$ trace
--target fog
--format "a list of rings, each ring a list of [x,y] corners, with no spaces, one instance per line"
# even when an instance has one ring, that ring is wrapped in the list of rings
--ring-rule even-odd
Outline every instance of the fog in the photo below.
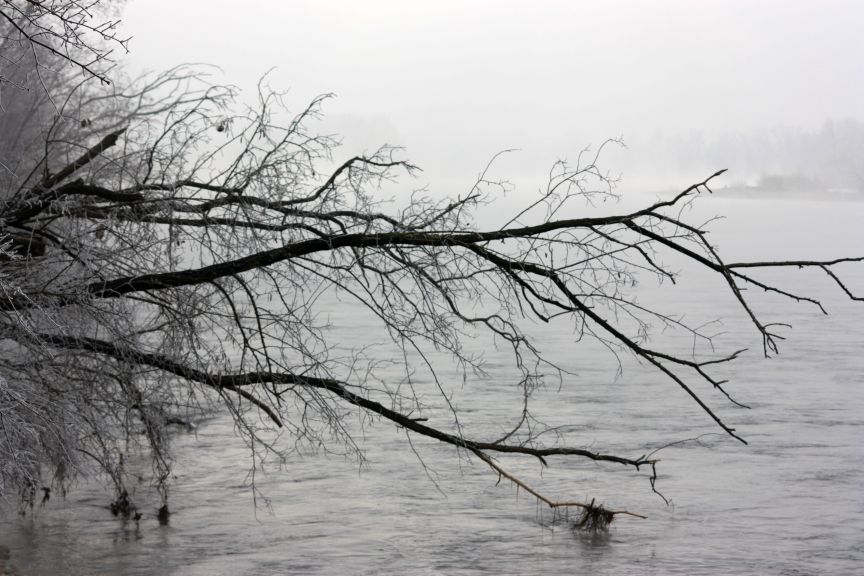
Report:
[[[333,1],[111,0],[132,40],[110,74],[120,88],[132,75],[190,64],[240,91],[240,99],[255,109],[261,83],[297,113],[320,94],[331,94],[309,132],[342,135],[333,163],[392,144],[423,171],[389,183],[390,169],[413,171],[381,154],[334,173],[323,159],[331,143],[292,129],[290,139],[254,114],[247,125],[224,114],[231,90],[189,92],[170,82],[152,87],[152,108],[137,93],[109,106],[95,90],[48,132],[33,118],[54,116],[49,87],[41,85],[42,106],[0,125],[10,142],[3,153],[27,159],[8,171],[0,278],[7,302],[0,379],[0,428],[6,428],[0,477],[0,574],[540,574],[845,574],[864,564],[861,476],[864,465],[864,306],[864,227],[864,2],[699,1]],[[464,198],[483,170],[491,201],[415,204],[403,215],[366,197],[408,204],[415,190]],[[599,170],[573,188],[560,162],[591,158],[601,149]],[[72,478],[79,453],[93,459],[105,476]],[[467,234],[467,228],[545,222],[547,227],[514,226],[498,234]],[[676,192],[728,168],[696,195]],[[7,489],[3,474],[20,469],[21,495]],[[551,178],[561,185],[538,202],[537,191]],[[620,175],[618,203],[603,187]],[[577,220],[612,211],[619,218]],[[48,9],[31,0],[27,15]]]
[[[729,182],[753,180],[752,162],[745,166],[718,164],[741,159],[729,155],[681,160],[689,142],[749,138],[757,141],[769,132],[818,131],[827,121],[864,120],[864,43],[860,31],[864,8],[860,2],[719,1],[585,2],[442,1],[436,2],[275,2],[251,1],[242,3],[208,0],[133,0],[127,6],[123,19],[133,39],[128,63],[135,69],[159,69],[182,62],[208,62],[222,67],[222,81],[234,83],[252,98],[257,80],[273,67],[267,82],[276,89],[289,89],[296,108],[321,92],[338,95],[325,107],[325,128],[344,135],[345,154],[387,143],[405,146],[411,159],[425,169],[419,183],[452,194],[467,186],[494,153],[504,149],[520,149],[501,166],[502,174],[518,182],[538,183],[555,158],[574,158],[581,149],[612,137],[623,137],[628,150],[608,154],[603,166],[624,176],[625,190],[676,188],[720,168],[730,168]]]

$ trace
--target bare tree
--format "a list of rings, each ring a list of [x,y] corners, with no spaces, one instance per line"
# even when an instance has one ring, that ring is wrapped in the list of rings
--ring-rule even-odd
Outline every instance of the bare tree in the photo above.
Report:
[[[119,35],[118,29],[120,21],[115,16],[114,3],[100,0],[1,0],[0,5],[0,91],[7,87],[28,91],[36,85],[51,100],[55,88],[68,85],[68,68],[81,73],[85,79],[96,78],[103,84],[110,84],[108,73],[113,52],[119,47],[126,52],[129,39]],[[0,92],[0,105],[4,101]]]
[[[545,428],[532,414],[531,394],[548,378],[568,378],[566,371],[545,357],[543,341],[526,333],[525,322],[566,322],[581,336],[596,338],[616,353],[633,355],[691,398],[723,432],[745,444],[744,437],[714,410],[718,402],[734,402],[717,373],[742,352],[689,354],[653,346],[649,338],[652,323],[706,340],[710,337],[671,313],[644,307],[634,299],[632,286],[638,274],[673,283],[679,274],[662,262],[668,253],[711,272],[726,285],[761,338],[765,356],[778,352],[776,326],[763,320],[742,289],[749,286],[821,308],[817,298],[763,282],[752,273],[767,267],[814,269],[827,274],[855,300],[834,269],[842,262],[860,262],[864,256],[826,261],[724,262],[701,226],[687,221],[681,208],[709,188],[721,171],[671,197],[636,211],[608,216],[564,217],[569,208],[614,195],[614,182],[598,168],[597,155],[585,153],[574,165],[555,164],[544,193],[500,227],[479,230],[473,216],[494,197],[499,184],[483,174],[465,195],[440,202],[417,192],[404,207],[378,201],[375,189],[417,169],[391,147],[334,163],[335,140],[311,129],[326,97],[316,99],[297,115],[287,115],[282,95],[260,88],[257,107],[237,112],[232,89],[208,84],[200,73],[182,67],[104,96],[73,90],[46,134],[42,153],[5,182],[1,232],[19,240],[3,249],[0,334],[0,451],[4,492],[14,485],[32,497],[47,463],[60,481],[93,462],[115,480],[118,510],[128,509],[123,454],[142,424],[153,459],[156,482],[166,500],[171,461],[166,426],[196,407],[220,407],[232,415],[243,439],[259,453],[282,457],[294,450],[336,446],[363,457],[344,419],[355,410],[407,430],[405,448],[411,450],[411,434],[435,439],[478,459],[552,507],[581,507],[586,524],[603,526],[625,510],[607,510],[588,502],[553,500],[503,468],[496,454],[522,455],[548,465],[556,458],[577,458],[655,472],[656,459],[585,448],[584,439],[565,436],[546,444]],[[465,336],[485,332],[508,346],[515,368],[510,384],[521,390],[522,406],[498,437],[476,436],[469,417],[449,404],[450,382],[432,356],[447,353],[467,380],[484,371],[483,362],[464,346]],[[320,311],[322,295],[334,291],[373,314],[399,354],[394,361],[405,375],[395,383],[378,368],[382,359],[359,347],[339,354]],[[450,417],[428,420],[430,396],[448,408]],[[69,118],[93,119],[71,125]]]

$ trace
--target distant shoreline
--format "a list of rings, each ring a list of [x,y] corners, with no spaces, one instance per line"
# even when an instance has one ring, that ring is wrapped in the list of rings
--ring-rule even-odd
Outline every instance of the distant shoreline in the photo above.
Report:
[[[728,186],[720,188],[712,188],[713,193],[717,196],[731,198],[778,199],[841,201],[864,202],[864,192],[852,189],[825,189],[821,190],[805,189],[777,189],[754,186]]]

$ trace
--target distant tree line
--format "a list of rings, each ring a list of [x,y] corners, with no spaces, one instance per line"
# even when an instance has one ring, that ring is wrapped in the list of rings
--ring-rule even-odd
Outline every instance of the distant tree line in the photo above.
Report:
[[[837,189],[864,193],[864,123],[855,119],[826,120],[818,129],[784,126],[709,136],[699,133],[670,136],[658,136],[647,142],[637,161],[643,167],[662,165],[667,170],[681,174],[707,171],[713,166],[724,166],[730,169],[730,183],[734,185],[752,185],[775,189],[790,187],[794,190],[808,189],[815,192]]]

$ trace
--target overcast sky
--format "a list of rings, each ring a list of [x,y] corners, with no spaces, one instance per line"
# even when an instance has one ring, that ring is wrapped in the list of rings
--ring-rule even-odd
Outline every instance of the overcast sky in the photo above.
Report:
[[[497,150],[519,148],[505,172],[517,177],[542,172],[557,157],[574,157],[581,148],[621,134],[632,147],[625,155],[639,155],[642,144],[657,135],[736,132],[783,125],[815,128],[828,118],[864,120],[864,2],[856,1],[522,1],[315,1],[129,0],[124,16],[125,27],[134,37],[128,62],[133,68],[161,69],[181,62],[206,62],[222,66],[225,81],[252,92],[259,77],[274,66],[270,84],[290,90],[297,108],[317,93],[333,92],[339,97],[327,105],[328,126],[346,134],[346,154],[384,142],[406,146],[412,159],[426,169],[425,179],[443,186],[471,179]],[[628,159],[609,157],[609,169],[627,168]]]

